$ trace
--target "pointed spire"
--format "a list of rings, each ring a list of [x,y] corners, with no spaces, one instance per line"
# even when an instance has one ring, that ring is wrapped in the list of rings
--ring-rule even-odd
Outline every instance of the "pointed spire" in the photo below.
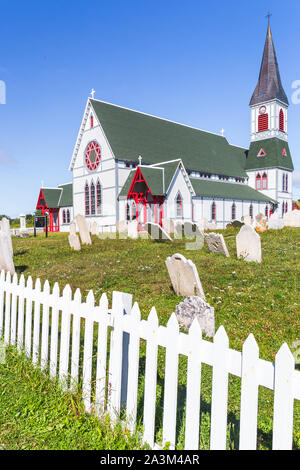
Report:
[[[266,40],[263,55],[258,82],[250,102],[250,106],[265,102],[274,99],[278,99],[287,105],[289,104],[288,99],[283,88],[281,81],[277,59],[271,32],[270,24],[268,21],[268,26]]]

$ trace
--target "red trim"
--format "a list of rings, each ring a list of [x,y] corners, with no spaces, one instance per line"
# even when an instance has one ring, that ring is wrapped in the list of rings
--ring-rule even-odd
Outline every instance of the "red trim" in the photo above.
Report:
[[[263,131],[268,130],[269,126],[268,114],[266,113],[267,114],[263,114],[259,115],[258,120],[258,132],[262,132]]]
[[[282,109],[280,109],[279,116],[279,130],[283,132],[285,131],[284,126],[284,114]]]

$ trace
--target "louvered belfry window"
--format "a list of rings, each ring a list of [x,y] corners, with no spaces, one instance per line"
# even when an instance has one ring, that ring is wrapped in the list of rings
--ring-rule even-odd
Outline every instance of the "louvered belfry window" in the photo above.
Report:
[[[267,113],[265,114],[260,114],[258,118],[258,132],[262,132],[263,131],[268,130],[269,126],[268,118],[268,114]]]
[[[283,132],[284,132],[284,114],[282,109],[281,108],[279,115],[279,130]]]

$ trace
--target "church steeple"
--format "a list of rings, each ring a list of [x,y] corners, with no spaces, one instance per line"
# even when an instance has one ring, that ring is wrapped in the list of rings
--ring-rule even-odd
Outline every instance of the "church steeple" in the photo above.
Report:
[[[251,114],[251,140],[254,141],[275,137],[287,141],[288,137],[287,130],[288,120],[287,122],[288,99],[282,85],[279,70],[278,64],[271,31],[270,24],[268,23],[267,33],[258,81],[250,102]]]
[[[268,26],[262,61],[260,71],[258,82],[250,102],[250,106],[256,105],[270,100],[277,99],[288,106],[289,104],[287,97],[282,85],[279,70],[277,59],[271,32],[270,24],[269,22]]]

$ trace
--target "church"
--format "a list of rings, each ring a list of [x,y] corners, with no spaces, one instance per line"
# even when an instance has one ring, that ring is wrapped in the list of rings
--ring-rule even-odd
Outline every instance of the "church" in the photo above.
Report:
[[[250,128],[251,141],[248,149],[230,144],[224,136],[95,99],[93,90],[92,97],[88,98],[69,168],[72,173],[72,182],[53,188],[41,187],[36,208],[49,215],[49,231],[69,231],[69,223],[79,214],[84,215],[91,224],[96,221],[102,231],[115,231],[117,222],[137,220],[139,232],[146,222],[154,222],[164,226],[165,219],[198,221],[203,218],[215,223],[220,230],[233,220],[239,220],[246,215],[253,217],[261,212],[268,217],[275,212],[281,217],[288,211],[292,210],[292,185],[293,165],[288,142],[288,100],[281,81],[270,25],[269,23],[258,81],[250,102],[251,123]]]

